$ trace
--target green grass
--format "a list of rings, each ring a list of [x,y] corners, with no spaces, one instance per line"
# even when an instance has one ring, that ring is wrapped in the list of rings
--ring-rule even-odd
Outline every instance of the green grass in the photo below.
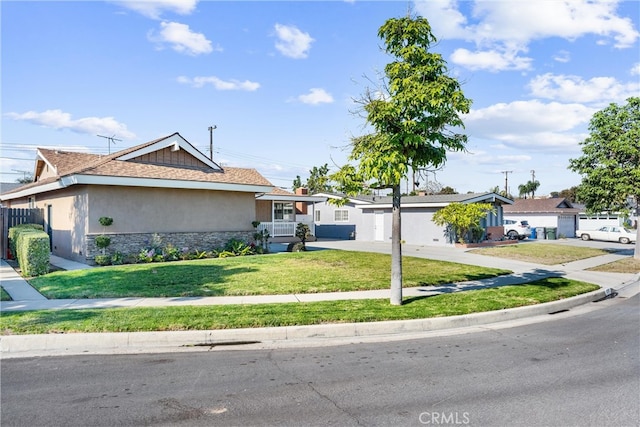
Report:
[[[478,254],[505,258],[547,265],[555,265],[608,254],[611,253],[604,250],[592,248],[579,247],[568,245],[561,245],[538,243],[524,243],[526,244],[507,245],[476,249],[469,251]]]
[[[8,293],[0,286],[0,301],[11,301],[12,299]]]
[[[115,266],[73,271],[61,271],[30,279],[30,283],[49,299],[129,297],[172,297],[264,295],[368,290],[389,288],[391,255],[372,253],[330,250],[243,257]],[[436,285],[494,277],[510,273],[510,271],[410,257],[403,257],[403,278],[405,287]]]
[[[630,257],[615,262],[602,265],[588,269],[590,271],[612,272],[615,273],[629,273],[633,274],[640,273],[640,260]]]
[[[65,310],[47,310],[3,313],[0,319],[0,330],[4,335],[17,334],[70,333],[77,332],[116,332],[201,330],[266,327],[336,323],[381,321],[441,317],[504,309],[537,304],[566,298],[598,289],[596,285],[560,278],[550,278],[531,283],[425,297],[406,298],[402,306],[392,306],[387,299],[330,301],[307,303],[203,306],[181,306],[138,308]]]

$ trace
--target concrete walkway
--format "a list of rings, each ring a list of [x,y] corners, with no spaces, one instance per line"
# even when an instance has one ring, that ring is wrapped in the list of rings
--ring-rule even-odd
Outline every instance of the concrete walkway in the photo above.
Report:
[[[429,296],[439,294],[525,283],[549,277],[563,277],[595,284],[616,290],[639,279],[640,274],[628,274],[585,271],[589,268],[627,258],[629,254],[609,254],[564,264],[547,266],[475,254],[465,249],[446,247],[412,246],[403,245],[403,255],[511,270],[513,274],[487,279],[448,284],[444,285],[403,288],[403,297]],[[213,297],[123,298],[87,299],[61,299],[49,300],[33,288],[4,260],[0,260],[0,277],[3,287],[14,301],[0,302],[0,307],[2,312],[50,309],[72,309],[200,305],[251,304],[305,302],[336,300],[389,298],[389,289],[365,291],[299,294]],[[352,241],[308,242],[309,250],[337,249],[385,253],[390,253],[390,244]],[[93,268],[87,265],[51,255],[51,264],[66,270],[75,270]],[[281,247],[277,246],[271,250],[280,251]]]
[[[545,321],[584,310],[595,309],[589,303],[601,300],[610,292],[627,298],[640,293],[640,274],[628,274],[593,272],[585,269],[629,257],[633,252],[614,253],[565,264],[548,266],[479,255],[464,249],[404,245],[402,255],[428,258],[512,270],[512,274],[489,279],[436,286],[403,288],[403,297],[422,296],[530,282],[547,277],[564,277],[599,285],[601,290],[558,301],[531,306],[468,315],[400,321],[334,324],[284,327],[194,331],[20,335],[0,336],[0,352],[3,358],[81,354],[109,354],[211,350],[219,344],[228,349],[230,344],[239,343],[245,348],[277,348],[300,345],[305,346],[341,344],[383,339],[388,340],[470,332],[512,326],[518,322],[533,321]],[[70,300],[47,300],[18,275],[4,260],[0,260],[0,278],[5,289],[15,300],[0,303],[1,312],[47,309],[65,309],[230,304],[251,304],[375,298],[389,298],[389,289],[375,291],[231,297],[74,299]],[[335,249],[390,253],[390,245],[385,243],[368,243],[353,241],[327,242],[307,243],[310,250]],[[51,257],[52,264],[68,270],[92,267],[55,257]],[[563,313],[552,318],[549,313]],[[283,249],[277,246],[272,251]]]

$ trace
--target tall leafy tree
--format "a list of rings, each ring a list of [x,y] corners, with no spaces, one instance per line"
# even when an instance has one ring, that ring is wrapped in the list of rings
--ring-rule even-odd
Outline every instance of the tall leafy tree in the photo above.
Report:
[[[294,191],[298,188],[303,187],[307,188],[310,194],[325,192],[331,191],[332,187],[330,182],[329,173],[329,167],[326,163],[320,167],[314,166],[309,172],[309,177],[306,182],[303,184],[299,175],[293,180],[293,187]]]
[[[633,208],[637,211],[640,200],[640,97],[630,97],[623,106],[613,103],[602,110],[595,113],[589,122],[589,135],[582,143],[582,156],[570,160],[569,169],[582,175],[582,181],[577,190],[577,198],[586,205],[588,212],[614,211],[630,213]],[[640,227],[637,227],[637,234],[635,250],[635,258],[640,260]]]
[[[431,46],[437,41],[426,18],[419,16],[388,19],[379,29],[378,36],[384,43],[384,50],[394,59],[385,66],[383,83],[374,90],[368,88],[360,101],[363,115],[372,132],[352,139],[352,149],[348,163],[332,176],[339,190],[348,195],[358,194],[368,183],[371,187],[392,189],[392,251],[391,274],[391,305],[402,305],[401,200],[401,182],[407,175],[408,171],[428,167],[440,167],[446,160],[447,151],[464,151],[467,140],[466,135],[457,132],[464,127],[460,114],[468,113],[471,101],[465,97],[457,80],[449,76],[446,62],[440,54],[430,51]]]

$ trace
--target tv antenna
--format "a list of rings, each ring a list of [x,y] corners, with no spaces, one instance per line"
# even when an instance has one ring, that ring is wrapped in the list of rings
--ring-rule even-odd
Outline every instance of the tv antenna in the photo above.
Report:
[[[109,143],[108,146],[108,152],[110,155],[110,150],[111,144],[114,144],[115,146],[115,141],[121,142],[123,140],[119,139],[115,139],[115,133],[113,136],[109,137],[101,135],[96,135],[99,137],[101,137],[107,139]]]

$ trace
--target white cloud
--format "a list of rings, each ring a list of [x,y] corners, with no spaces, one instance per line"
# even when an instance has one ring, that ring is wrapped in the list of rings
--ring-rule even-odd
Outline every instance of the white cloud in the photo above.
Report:
[[[640,63],[636,63],[636,65],[635,63],[630,71],[630,74],[633,75],[640,75]]]
[[[451,56],[452,62],[470,69],[475,70],[484,69],[493,72],[508,70],[527,70],[531,68],[532,59],[527,57],[519,57],[515,51],[509,52],[500,52],[496,50],[472,52],[464,48],[460,48],[455,50]]]
[[[557,75],[550,73],[537,76],[530,81],[529,86],[532,95],[536,97],[569,102],[591,103],[598,102],[611,102],[624,100],[631,96],[636,96],[640,89],[640,82],[636,82],[625,84],[618,82],[614,77],[596,77],[586,80],[574,75]]]
[[[212,85],[216,90],[230,90],[253,91],[259,89],[260,85],[259,83],[250,81],[249,80],[241,81],[234,79],[228,80],[226,81],[214,76],[198,76],[191,78],[184,76],[180,76],[176,80],[182,84],[187,84],[196,88],[200,88],[208,84]]]
[[[303,32],[294,26],[275,24],[275,32],[278,39],[275,46],[277,50],[285,56],[297,59],[305,58],[308,56],[308,52],[314,39],[307,33]]]
[[[565,63],[569,62],[571,58],[570,52],[569,52],[565,50],[560,50],[562,51],[557,52],[553,57],[554,60],[558,62]]]
[[[473,110],[463,118],[466,127],[466,131],[471,138],[480,138],[499,142],[509,147],[525,148],[529,151],[537,151],[553,149],[559,151],[575,151],[580,141],[584,139],[584,127],[597,110],[583,105],[574,103],[564,104],[556,102],[546,103],[536,100],[530,101],[517,101],[510,103],[500,103],[484,108]]]
[[[113,2],[141,14],[152,19],[159,19],[163,11],[167,11],[183,15],[187,15],[193,12],[197,4],[198,0],[121,0]]]
[[[415,2],[416,11],[429,19],[434,35],[439,38],[467,40],[476,44],[478,51],[474,55],[468,50],[459,50],[453,58],[453,62],[476,69],[505,70],[523,70],[528,58],[519,58],[518,53],[527,51],[528,44],[534,40],[556,37],[573,40],[586,35],[596,35],[601,37],[600,42],[613,43],[616,48],[628,48],[634,46],[640,35],[629,18],[618,16],[616,10],[618,1],[601,0],[531,1],[518,1],[506,0],[498,1],[476,0],[470,3],[453,0],[423,0]],[[500,64],[489,68],[487,62],[490,56],[496,56]],[[459,4],[463,4],[471,11],[467,11],[468,19],[460,11]],[[516,63],[507,59],[522,60]]]
[[[180,53],[185,53],[193,56],[212,52],[214,50],[210,41],[201,33],[192,32],[188,25],[174,22],[162,22],[160,31],[157,35],[153,32],[148,33],[148,39],[153,42],[160,44],[168,43],[172,49]],[[218,47],[215,49],[219,51],[223,49]]]
[[[119,138],[132,139],[136,137],[134,133],[128,131],[126,125],[118,122],[112,117],[87,117],[73,120],[69,113],[66,113],[58,109],[41,112],[30,111],[23,113],[7,113],[6,116],[19,121],[23,121],[42,126],[59,130],[69,130],[77,133],[94,135],[99,134],[115,135]]]
[[[333,103],[334,101],[333,97],[327,92],[321,88],[311,88],[308,94],[304,94],[297,97],[298,100],[305,104],[317,105],[324,103]]]

